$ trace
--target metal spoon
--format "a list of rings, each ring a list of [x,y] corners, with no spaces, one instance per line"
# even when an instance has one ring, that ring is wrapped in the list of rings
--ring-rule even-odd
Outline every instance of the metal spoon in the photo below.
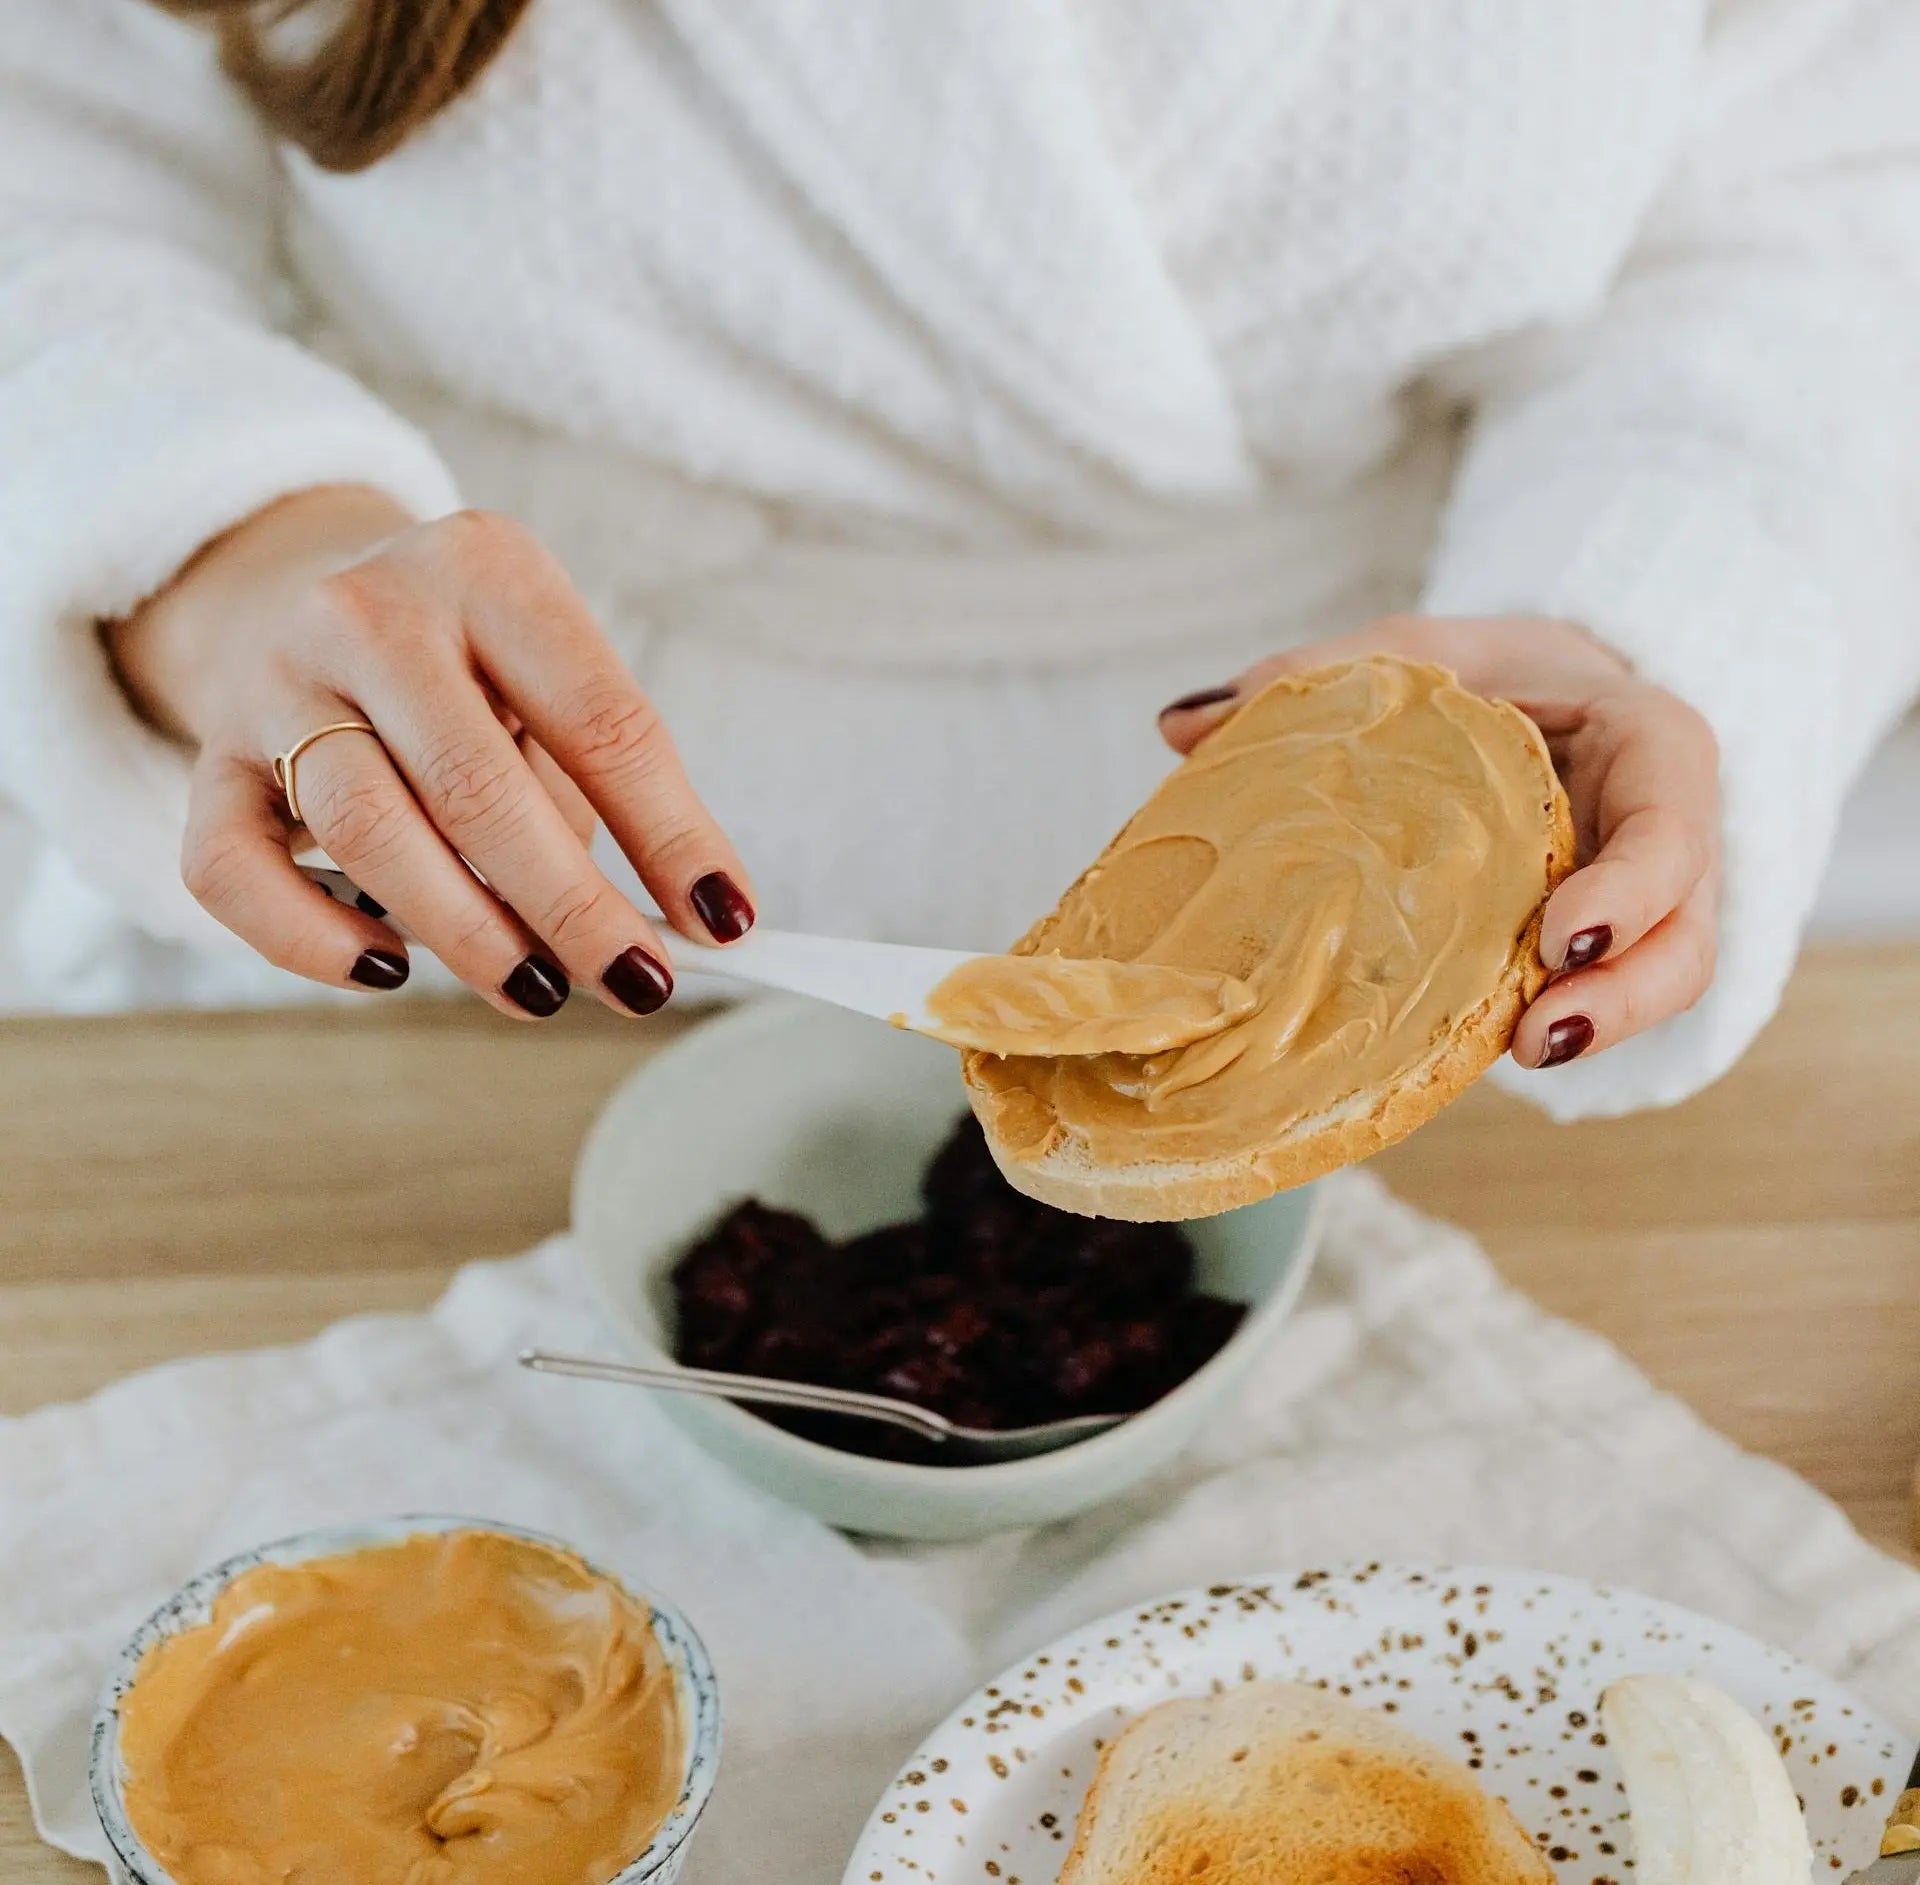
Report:
[[[520,1353],[519,1364],[533,1371],[755,1403],[801,1408],[888,1423],[950,1448],[955,1458],[980,1465],[1030,1458],[1058,1450],[1119,1425],[1127,1414],[1086,1415],[1016,1429],[990,1430],[963,1424],[904,1400],[856,1391],[794,1383],[777,1379],[675,1366],[653,1366],[529,1350]]]

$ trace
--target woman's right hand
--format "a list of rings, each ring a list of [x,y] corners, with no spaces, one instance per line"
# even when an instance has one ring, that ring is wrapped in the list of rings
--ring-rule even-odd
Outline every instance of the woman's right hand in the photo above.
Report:
[[[198,747],[182,871],[189,889],[209,912],[279,967],[332,986],[392,988],[407,979],[405,943],[378,918],[387,912],[501,1012],[521,1018],[554,1013],[575,981],[595,987],[616,1011],[648,1014],[665,1003],[673,983],[661,937],[590,859],[587,841],[602,818],[673,925],[729,943],[754,920],[741,862],[690,786],[666,730],[554,560],[517,524],[477,511],[417,525],[376,491],[329,486],[276,503],[203,551],[168,588],[111,631],[112,652],[133,701],[158,726]],[[338,732],[312,744],[297,760],[297,797],[310,836],[366,895],[357,909],[321,897],[293,861],[294,830],[271,758],[330,721],[368,720],[379,733]]]

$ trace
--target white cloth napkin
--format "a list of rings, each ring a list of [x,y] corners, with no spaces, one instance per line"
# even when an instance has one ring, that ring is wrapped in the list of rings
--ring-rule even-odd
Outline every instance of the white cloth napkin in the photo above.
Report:
[[[1920,1730],[1920,1575],[1865,1545],[1833,1506],[1782,1468],[1741,1454],[1596,1339],[1548,1317],[1498,1280],[1474,1242],[1397,1204],[1366,1176],[1333,1180],[1324,1252],[1307,1296],[1250,1385],[1197,1449],[1127,1500],[1061,1526],[944,1548],[858,1544],[734,1480],[635,1391],[530,1377],[511,1364],[523,1344],[586,1348],[607,1339],[563,1237],[519,1260],[469,1266],[429,1314],[350,1320],[299,1349],[202,1359],[155,1369],[82,1402],[0,1424],[0,1729],[25,1762],[39,1827],[53,1843],[92,1858],[104,1851],[86,1794],[85,1729],[104,1665],[138,1618],[197,1568],[258,1540],[348,1517],[432,1510],[511,1520],[555,1533],[685,1605],[715,1653],[729,1719],[726,1767],[687,1873],[691,1885],[766,1879],[833,1885],[870,1805],[917,1737],[985,1675],[1070,1626],[1157,1591],[1245,1572],[1369,1557],[1525,1564],[1636,1586],[1741,1624],[1850,1682],[1894,1719]]]

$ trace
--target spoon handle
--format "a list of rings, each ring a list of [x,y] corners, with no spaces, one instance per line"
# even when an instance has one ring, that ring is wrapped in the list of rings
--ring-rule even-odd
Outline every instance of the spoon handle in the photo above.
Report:
[[[904,1401],[856,1391],[786,1382],[777,1379],[677,1366],[649,1366],[526,1349],[518,1357],[521,1366],[537,1372],[640,1386],[662,1390],[840,1414],[890,1423],[937,1442],[952,1438],[951,1424],[942,1416]]]

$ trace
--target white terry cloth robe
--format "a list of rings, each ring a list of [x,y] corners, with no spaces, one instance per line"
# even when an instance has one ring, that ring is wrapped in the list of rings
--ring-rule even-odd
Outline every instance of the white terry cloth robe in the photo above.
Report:
[[[137,0],[13,0],[0,49],[0,788],[24,817],[9,996],[64,1007],[307,994],[252,960],[191,903],[177,877],[188,761],[131,718],[102,659],[96,625],[152,592],[199,545],[271,498],[324,480],[375,484],[427,517],[468,502],[509,509],[550,540],[671,722],[699,785],[748,857],[767,917],[788,925],[992,947],[1044,910],[1165,767],[1153,710],[1281,643],[1350,627],[1391,606],[1554,615],[1581,622],[1706,713],[1723,744],[1728,879],[1718,982],[1697,1009],[1612,1052],[1522,1084],[1563,1115],[1675,1100],[1728,1066],[1776,1002],[1847,783],[1920,679],[1920,8],[1904,0],[1217,0],[537,0],[481,82],[387,161],[331,176],[268,139],[197,29]]]

